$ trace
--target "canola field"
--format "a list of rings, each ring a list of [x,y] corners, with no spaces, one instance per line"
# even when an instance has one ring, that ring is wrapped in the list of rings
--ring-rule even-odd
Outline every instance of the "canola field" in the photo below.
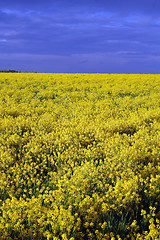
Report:
[[[130,240],[160,240],[160,75],[108,74],[75,74],[19,73],[0,73],[0,239],[5,240]]]

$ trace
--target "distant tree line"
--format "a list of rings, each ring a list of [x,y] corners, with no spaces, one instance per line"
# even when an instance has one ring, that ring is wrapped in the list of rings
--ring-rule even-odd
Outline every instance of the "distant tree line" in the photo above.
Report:
[[[5,73],[18,73],[18,71],[14,70],[0,70],[0,72]]]

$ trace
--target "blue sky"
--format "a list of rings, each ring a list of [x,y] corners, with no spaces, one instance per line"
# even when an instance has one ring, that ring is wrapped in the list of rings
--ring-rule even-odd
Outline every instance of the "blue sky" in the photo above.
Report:
[[[136,0],[132,1],[128,0],[77,0],[22,0],[6,0],[0,3],[0,70],[7,69],[12,69],[20,71],[37,72],[63,72],[72,73],[76,72],[97,73],[160,73],[160,0]]]

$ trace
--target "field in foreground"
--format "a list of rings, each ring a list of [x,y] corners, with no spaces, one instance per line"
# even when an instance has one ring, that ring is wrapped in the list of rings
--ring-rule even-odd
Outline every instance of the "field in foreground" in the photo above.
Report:
[[[156,240],[160,239],[160,120],[160,75],[76,74],[58,74],[0,73],[0,239],[7,240],[15,239],[20,240],[79,240],[132,239]]]

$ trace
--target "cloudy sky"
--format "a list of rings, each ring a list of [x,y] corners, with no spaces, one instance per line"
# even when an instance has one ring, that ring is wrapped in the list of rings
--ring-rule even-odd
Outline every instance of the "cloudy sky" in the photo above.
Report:
[[[60,72],[113,73],[160,73],[160,0],[62,0],[6,0],[0,2],[0,70],[9,69],[32,72]]]

